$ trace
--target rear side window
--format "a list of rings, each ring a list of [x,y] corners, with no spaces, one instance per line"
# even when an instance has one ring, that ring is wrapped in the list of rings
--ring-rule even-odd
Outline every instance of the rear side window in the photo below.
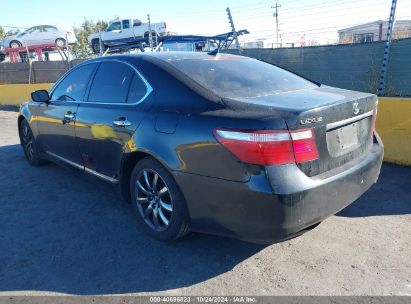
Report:
[[[90,91],[88,101],[92,102],[115,103],[125,103],[127,100],[127,96],[131,81],[135,73],[133,69],[124,63],[116,62],[103,62],[99,67],[94,78]]]
[[[122,21],[123,29],[127,29],[130,28],[130,21],[128,20],[124,20]]]
[[[272,65],[253,59],[237,57],[226,58],[217,56],[214,60],[180,60],[168,61],[173,65],[190,78],[197,82],[204,87],[223,97],[234,98],[249,98],[274,94],[280,92],[290,91],[317,87],[315,84],[292,73]]]
[[[89,80],[97,64],[92,63],[77,67],[70,73],[57,85],[52,94],[51,98],[52,100],[75,101],[82,101],[89,82]]]
[[[49,26],[44,26],[44,31],[47,32],[56,32],[59,30],[55,27]]]
[[[147,91],[146,85],[144,83],[140,77],[136,74],[134,74],[130,87],[130,89],[127,102],[130,103],[135,103],[141,100],[145,95]]]

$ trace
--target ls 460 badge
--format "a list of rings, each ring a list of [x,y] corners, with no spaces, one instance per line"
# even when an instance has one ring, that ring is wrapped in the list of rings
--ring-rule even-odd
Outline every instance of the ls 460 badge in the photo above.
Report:
[[[321,122],[323,121],[323,117],[313,117],[315,118],[311,118],[301,119],[300,122],[302,125],[314,123]]]

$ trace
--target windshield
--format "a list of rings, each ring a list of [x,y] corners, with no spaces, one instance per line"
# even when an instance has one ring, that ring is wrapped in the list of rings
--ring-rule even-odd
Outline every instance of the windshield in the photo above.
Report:
[[[228,98],[249,98],[275,94],[281,92],[313,88],[317,87],[317,85],[294,74],[272,65],[255,59],[236,57],[216,57],[216,59],[196,60],[176,60],[170,61],[171,64],[204,87],[211,90],[218,95]]]

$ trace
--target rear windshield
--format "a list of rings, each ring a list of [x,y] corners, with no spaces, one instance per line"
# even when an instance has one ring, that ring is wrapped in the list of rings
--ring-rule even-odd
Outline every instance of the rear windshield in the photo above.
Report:
[[[294,74],[272,65],[255,59],[230,57],[232,58],[216,57],[216,59],[196,60],[174,60],[169,62],[174,66],[196,82],[220,96],[228,98],[249,98],[275,94],[281,92],[313,88],[318,86]]]

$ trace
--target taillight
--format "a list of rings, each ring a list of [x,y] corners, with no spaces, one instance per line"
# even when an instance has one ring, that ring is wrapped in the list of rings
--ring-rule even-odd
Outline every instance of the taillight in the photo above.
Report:
[[[255,131],[227,129],[216,129],[214,133],[217,140],[242,161],[248,163],[263,165],[278,165],[294,163],[300,163],[312,160],[318,158],[318,153],[314,137],[313,129],[307,129],[294,131],[280,130],[267,130]]]
[[[371,133],[373,133],[376,129],[376,122],[378,110],[377,107],[374,112],[374,114],[372,118],[372,124]]]
[[[293,146],[294,155],[296,163],[301,163],[317,159],[319,156],[316,145],[315,140],[313,129],[304,129],[302,130],[290,131],[292,140]]]
[[[375,108],[373,118],[372,116],[372,121],[371,136],[373,135],[373,134],[376,130],[376,122],[378,110],[378,104],[379,102],[377,98],[375,105]]]

